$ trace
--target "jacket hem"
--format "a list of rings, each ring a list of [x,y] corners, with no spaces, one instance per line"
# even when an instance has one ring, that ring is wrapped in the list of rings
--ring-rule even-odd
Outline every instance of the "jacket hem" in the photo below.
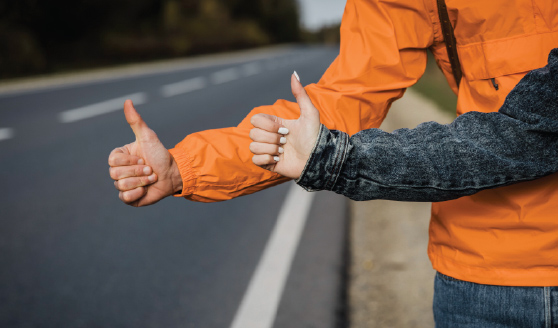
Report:
[[[491,268],[476,266],[465,265],[454,260],[432,253],[429,249],[429,256],[434,270],[456,279],[479,284],[502,286],[527,287],[541,287],[558,286],[558,268],[540,269],[529,268],[523,269],[501,268]]]

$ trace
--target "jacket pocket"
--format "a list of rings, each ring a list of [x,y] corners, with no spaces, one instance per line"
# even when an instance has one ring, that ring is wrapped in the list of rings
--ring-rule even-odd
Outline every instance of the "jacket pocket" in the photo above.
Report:
[[[550,52],[554,48],[558,48],[558,31],[553,32],[530,34],[509,38],[476,43],[465,45],[457,46],[463,72],[466,78],[471,81],[485,79],[490,79],[502,76],[525,72],[545,66]]]

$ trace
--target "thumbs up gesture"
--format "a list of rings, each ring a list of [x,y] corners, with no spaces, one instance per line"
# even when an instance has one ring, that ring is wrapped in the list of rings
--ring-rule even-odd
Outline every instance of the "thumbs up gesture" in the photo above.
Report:
[[[299,80],[296,71],[291,77],[291,84],[292,92],[295,97],[300,108],[300,117],[296,120],[286,120],[278,117],[265,114],[257,114],[252,117],[251,122],[254,127],[250,132],[250,137],[253,141],[250,145],[250,149],[253,154],[253,163],[263,168],[290,178],[296,179],[300,176],[310,156],[317,139],[320,127],[320,117],[319,112],[314,106]]]
[[[124,113],[127,121],[135,134],[136,141],[113,150],[109,155],[110,175],[115,181],[115,187],[120,191],[119,198],[125,203],[136,207],[149,205],[177,192],[182,189],[182,180],[176,163],[168,151],[159,140],[154,131],[149,128],[134,108],[131,100],[127,100],[124,105]]]

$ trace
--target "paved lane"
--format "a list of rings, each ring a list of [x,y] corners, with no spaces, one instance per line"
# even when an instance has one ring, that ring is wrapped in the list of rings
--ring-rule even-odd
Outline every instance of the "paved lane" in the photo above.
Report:
[[[289,80],[291,72],[296,68],[305,83],[315,82],[335,57],[337,50],[328,48],[293,48],[288,51],[242,62],[216,64],[100,81],[0,95],[0,178],[4,185],[0,205],[0,327],[230,327],[272,231],[289,186],[284,185],[249,196],[218,204],[200,204],[177,199],[166,199],[152,207],[137,209],[121,204],[108,175],[107,156],[112,149],[133,140],[133,135],[119,108],[114,109],[114,103],[129,95],[141,95],[138,110],[167,147],[171,147],[189,133],[205,129],[236,125],[252,107],[272,103],[279,98],[291,99]],[[306,229],[303,233],[273,327],[335,327],[342,273],[342,252],[344,233],[344,199],[328,194],[318,194],[313,203]]]

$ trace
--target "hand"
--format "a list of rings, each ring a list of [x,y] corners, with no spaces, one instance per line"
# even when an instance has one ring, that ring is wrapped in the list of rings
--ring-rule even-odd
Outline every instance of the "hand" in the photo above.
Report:
[[[295,97],[300,108],[301,116],[296,120],[286,120],[275,116],[264,114],[257,114],[252,117],[251,122],[254,127],[250,132],[250,137],[253,141],[250,145],[250,149],[253,154],[253,163],[263,168],[290,178],[296,179],[300,176],[311,154],[313,147],[316,142],[320,127],[320,115],[295,74],[291,78],[291,84],[292,92]]]
[[[120,191],[119,198],[126,204],[137,207],[149,205],[177,192],[182,189],[182,180],[176,163],[168,151],[159,140],[154,131],[149,128],[134,108],[131,100],[127,100],[124,105],[124,114],[136,137],[136,141],[119,148],[114,149],[109,156],[110,175],[115,181],[116,188]]]

